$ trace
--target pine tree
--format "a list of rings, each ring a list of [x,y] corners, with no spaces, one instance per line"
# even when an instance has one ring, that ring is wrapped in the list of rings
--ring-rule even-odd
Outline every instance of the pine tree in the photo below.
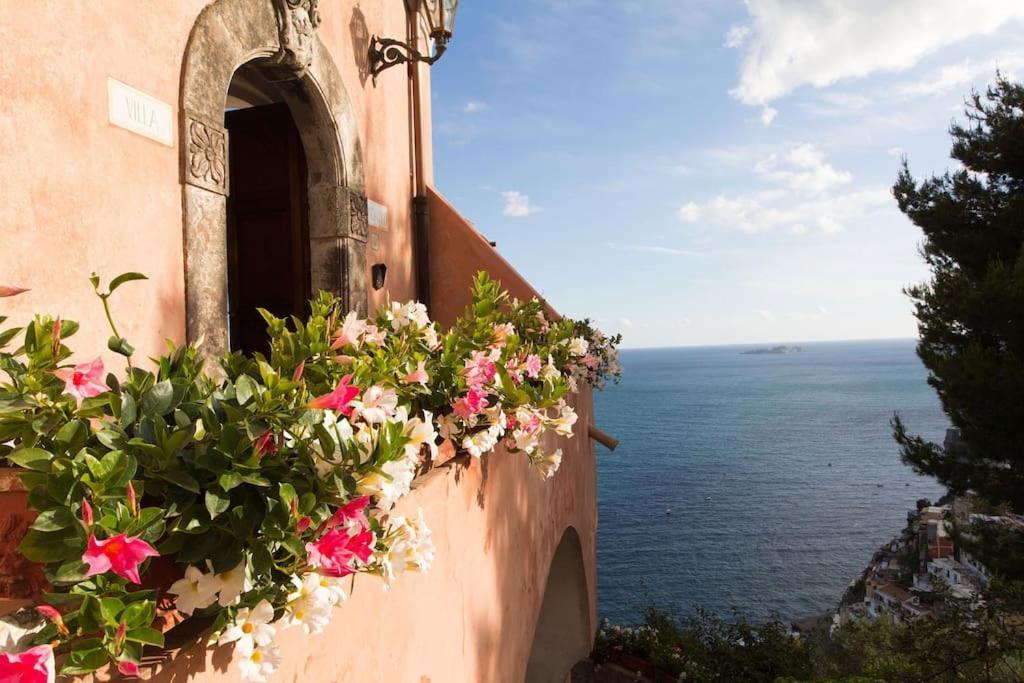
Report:
[[[920,335],[917,352],[929,372],[929,384],[935,389],[952,424],[960,430],[962,447],[945,448],[908,433],[898,416],[892,425],[905,462],[920,473],[933,476],[956,494],[971,491],[992,502],[1007,504],[1015,512],[1024,512],[1024,86],[997,75],[995,84],[983,93],[974,92],[966,104],[966,123],[951,125],[952,157],[963,165],[961,169],[916,182],[905,160],[893,190],[901,211],[925,233],[921,251],[932,272],[931,280],[905,290],[914,304]]]

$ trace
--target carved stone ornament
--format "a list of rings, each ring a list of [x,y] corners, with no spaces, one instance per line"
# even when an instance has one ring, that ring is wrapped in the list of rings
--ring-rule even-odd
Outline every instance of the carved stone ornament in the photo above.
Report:
[[[349,235],[362,241],[367,240],[368,226],[368,202],[366,197],[356,192],[345,190],[349,198]]]
[[[187,146],[185,160],[185,179],[187,183],[224,195],[228,195],[228,162],[227,158],[228,142],[227,132],[223,127],[207,122],[186,114],[186,134]]]
[[[285,75],[294,78],[302,78],[312,63],[314,52],[315,31],[321,22],[317,6],[320,0],[273,0],[278,24],[279,40],[279,51],[271,58],[272,62],[280,66]]]

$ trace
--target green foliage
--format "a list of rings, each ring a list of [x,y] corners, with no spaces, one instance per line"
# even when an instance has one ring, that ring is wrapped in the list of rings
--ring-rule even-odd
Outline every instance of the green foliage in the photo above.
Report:
[[[215,377],[206,373],[197,347],[170,344],[151,370],[131,366],[132,347],[118,333],[109,304],[110,295],[125,283],[146,278],[126,272],[101,291],[99,277],[90,278],[114,332],[109,347],[129,360],[124,375],[110,373],[81,398],[67,394],[83,366],[68,367],[68,340],[78,325],[39,315],[25,327],[0,332],[7,347],[20,335],[21,345],[0,355],[0,457],[18,468],[38,517],[20,547],[27,559],[43,564],[55,591],[45,599],[63,613],[63,623],[51,623],[36,636],[37,643],[61,642],[72,647],[63,672],[82,675],[112,660],[140,661],[143,645],[162,645],[162,635],[153,629],[157,595],[110,571],[87,578],[83,556],[90,538],[110,539],[121,534],[147,542],[184,572],[187,566],[217,574],[237,569],[247,573],[248,585],[235,604],[202,606],[195,613],[215,618],[218,631],[239,611],[265,601],[283,611],[296,578],[310,571],[306,545],[317,540],[338,508],[362,495],[372,499],[368,528],[373,534],[373,557],[357,570],[390,577],[394,570],[389,548],[401,532],[388,524],[391,499],[408,491],[399,485],[396,465],[422,471],[438,445],[433,419],[446,420],[447,435],[470,437],[521,409],[541,414],[562,407],[584,355],[569,348],[582,326],[571,320],[547,321],[541,302],[514,303],[485,273],[476,278],[471,307],[450,331],[441,335],[419,304],[393,304],[370,321],[343,313],[339,299],[322,292],[311,302],[309,319],[282,320],[263,311],[270,339],[270,356],[227,354]],[[482,387],[493,414],[453,417],[452,403],[468,392],[467,358],[482,354],[494,363],[496,378]],[[355,403],[326,410],[310,406],[347,382],[366,403],[371,389],[390,406],[378,420],[352,414]],[[532,379],[521,367],[528,355],[544,356],[552,372]],[[541,422],[563,428],[565,414]],[[420,366],[427,376],[409,380]],[[402,565],[415,563],[403,554]]]
[[[952,423],[959,429],[963,443],[948,450],[909,433],[897,415],[892,425],[905,462],[921,473],[932,476],[958,495],[971,491],[996,503],[1006,502],[1017,512],[1024,511],[1024,385],[1024,223],[1024,87],[1000,76],[985,93],[973,93],[966,108],[967,123],[952,125],[952,155],[964,168],[917,182],[905,164],[893,189],[901,210],[925,234],[921,252],[932,271],[931,281],[908,288],[919,324],[918,353],[930,373],[928,377]],[[1002,538],[999,545],[979,550],[988,563],[1017,550],[1024,541]],[[1012,578],[1024,578],[1018,559]]]

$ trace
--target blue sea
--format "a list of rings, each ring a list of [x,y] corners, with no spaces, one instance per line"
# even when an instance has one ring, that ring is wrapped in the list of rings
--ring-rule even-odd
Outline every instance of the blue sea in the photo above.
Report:
[[[652,604],[685,615],[698,605],[723,613],[735,608],[751,619],[763,619],[774,613],[790,620],[831,609],[877,548],[900,531],[917,498],[938,498],[944,491],[930,479],[916,475],[902,464],[888,424],[897,410],[911,431],[940,442],[948,425],[911,340],[803,343],[804,352],[779,355],[743,355],[755,346],[622,350],[623,381],[595,395],[596,425],[622,441],[615,453],[597,446],[599,479],[598,584],[599,614],[619,623],[636,623],[644,606]]]

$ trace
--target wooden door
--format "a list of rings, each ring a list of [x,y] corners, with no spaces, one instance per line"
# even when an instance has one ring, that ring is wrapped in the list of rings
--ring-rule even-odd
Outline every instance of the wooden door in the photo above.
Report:
[[[273,104],[226,112],[225,117],[229,138],[228,258],[229,324],[231,350],[268,352],[266,325],[256,309],[263,308],[278,316],[305,315],[311,287],[309,260],[307,181],[306,161],[298,131],[286,104]]]

